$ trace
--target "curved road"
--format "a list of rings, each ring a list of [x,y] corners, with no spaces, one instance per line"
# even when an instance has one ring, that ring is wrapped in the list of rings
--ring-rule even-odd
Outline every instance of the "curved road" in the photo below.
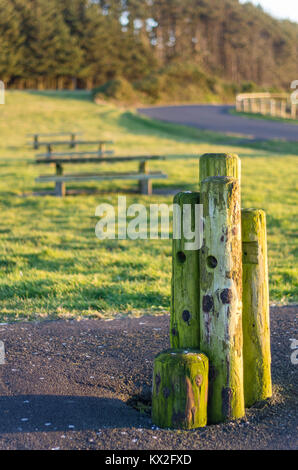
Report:
[[[270,140],[275,139],[291,141],[298,141],[298,125],[267,120],[255,119],[232,115],[228,112],[234,106],[222,105],[178,105],[176,106],[153,107],[147,108],[139,108],[138,111],[146,116],[163,121],[195,127],[200,129],[230,134],[241,135],[260,140]]]

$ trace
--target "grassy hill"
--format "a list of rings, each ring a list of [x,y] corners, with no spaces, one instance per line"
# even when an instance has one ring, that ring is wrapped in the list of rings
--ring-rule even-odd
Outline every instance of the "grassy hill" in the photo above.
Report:
[[[171,255],[171,240],[123,241],[111,240],[101,241],[96,238],[94,231],[97,220],[94,214],[96,206],[104,201],[116,205],[118,194],[128,194],[128,203],[141,202],[147,206],[151,203],[172,202],[172,196],[155,195],[150,198],[133,193],[135,183],[117,181],[68,186],[69,190],[84,189],[86,194],[75,193],[63,199],[35,194],[53,186],[37,184],[33,180],[41,173],[53,173],[55,168],[43,168],[34,164],[34,152],[26,143],[26,133],[74,130],[83,131],[85,138],[114,139],[116,153],[120,155],[147,153],[182,154],[194,154],[194,159],[171,162],[152,162],[151,168],[164,170],[170,177],[153,185],[158,190],[196,190],[198,178],[198,156],[206,152],[235,152],[241,156],[243,172],[242,183],[242,207],[262,207],[267,211],[271,301],[284,303],[297,301],[297,270],[295,266],[297,222],[297,145],[271,141],[267,144],[240,145],[238,139],[179,126],[156,122],[139,116],[132,111],[105,104],[96,106],[87,92],[23,92],[13,91],[7,93],[5,106],[0,106],[0,211],[0,317],[2,321],[25,318],[32,319],[48,317],[76,317],[91,316],[108,318],[119,314],[136,315],[168,311],[170,303]],[[112,168],[122,170],[135,169],[135,163],[118,164]],[[73,171],[87,171],[95,168],[87,165]],[[109,166],[103,163],[101,169],[109,170]]]

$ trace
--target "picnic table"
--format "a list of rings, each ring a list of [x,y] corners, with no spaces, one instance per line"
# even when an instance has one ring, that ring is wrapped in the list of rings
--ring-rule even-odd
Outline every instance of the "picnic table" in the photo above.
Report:
[[[61,145],[69,145],[71,149],[72,147],[73,149],[76,145],[76,136],[81,135],[82,135],[82,132],[77,132],[69,131],[71,132],[53,133],[38,133],[28,134],[28,136],[33,137],[33,148],[38,150],[41,145],[49,145],[49,142],[42,142],[39,140],[42,136],[47,138],[52,137],[64,137],[69,136],[69,140],[65,141],[59,141],[55,143]]]
[[[139,180],[139,193],[148,195],[152,194],[152,179],[163,179],[168,177],[164,172],[150,172],[148,166],[148,161],[159,160],[166,160],[165,156],[156,155],[126,156],[109,156],[109,152],[72,152],[68,153],[54,153],[37,155],[36,164],[55,164],[56,168],[56,175],[42,175],[35,179],[36,182],[55,182],[55,195],[62,197],[65,195],[65,186],[67,182],[76,182],[114,180]],[[104,163],[102,162],[111,163],[130,162],[135,161],[139,163],[139,170],[136,172],[110,172],[94,173],[64,174],[64,164]]]

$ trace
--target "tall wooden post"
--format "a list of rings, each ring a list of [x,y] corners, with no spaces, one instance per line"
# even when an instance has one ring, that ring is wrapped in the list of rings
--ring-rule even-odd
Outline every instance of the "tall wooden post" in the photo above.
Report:
[[[211,176],[228,176],[241,180],[241,162],[237,154],[227,154],[223,153],[221,154],[205,154],[200,157],[199,163],[200,181],[201,181]]]
[[[210,369],[209,378],[208,419],[211,423],[216,423],[242,417],[245,412],[244,406],[242,336],[242,257],[241,234],[240,183],[236,178],[214,176],[201,181],[201,193],[200,198],[204,208],[204,227],[203,246],[200,251],[200,348],[209,358]]]
[[[199,250],[186,250],[185,245],[188,241],[185,237],[183,223],[183,208],[187,203],[191,208],[191,213],[192,231],[194,231],[195,213],[195,205],[200,203],[200,194],[196,192],[181,192],[174,196],[174,203],[180,207],[180,218],[177,220],[180,238],[173,239],[172,244],[172,263],[171,306],[170,337],[171,347],[176,348],[199,348],[200,326],[199,303]]]
[[[244,384],[245,406],[251,406],[256,402],[272,396],[271,373],[270,333],[269,318],[269,298],[266,231],[266,217],[264,211],[256,209],[244,209],[242,212],[242,235],[243,257],[243,348],[244,370]]]

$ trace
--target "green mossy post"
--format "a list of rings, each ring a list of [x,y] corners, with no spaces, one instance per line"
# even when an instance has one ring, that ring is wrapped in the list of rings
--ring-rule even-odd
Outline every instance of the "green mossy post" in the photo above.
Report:
[[[236,154],[226,154],[205,154],[200,157],[199,162],[200,182],[209,177],[214,176],[226,176],[235,178],[241,181],[241,162],[239,158]]]
[[[210,177],[201,182],[201,190],[200,197],[204,213],[204,230],[203,245],[200,251],[200,336],[200,349],[208,356],[210,365],[208,409],[208,420],[211,424],[242,417],[245,413],[244,402],[243,372],[242,309],[242,253],[241,230],[240,187],[239,179],[227,177]]]
[[[267,262],[266,217],[265,211],[256,209],[244,209],[242,212],[242,236],[243,258],[243,349],[244,371],[244,385],[245,405],[248,407],[259,401],[272,396],[271,371],[270,332],[269,305],[268,269]]]
[[[162,352],[155,357],[153,377],[152,410],[152,421],[158,426],[163,428],[182,429],[193,429],[205,426],[207,422],[208,369],[208,358],[198,350],[171,349]]]
[[[185,244],[187,241],[183,234],[183,224],[182,209],[185,204],[191,205],[192,223],[192,232],[194,228],[195,217],[194,212],[196,204],[200,204],[200,194],[196,192],[181,192],[174,196],[174,204],[177,204],[181,209],[180,231],[182,235],[180,239],[173,239],[172,246],[172,263],[171,306],[170,337],[171,348],[192,348],[199,349],[200,326],[199,309],[199,250],[185,250]]]

